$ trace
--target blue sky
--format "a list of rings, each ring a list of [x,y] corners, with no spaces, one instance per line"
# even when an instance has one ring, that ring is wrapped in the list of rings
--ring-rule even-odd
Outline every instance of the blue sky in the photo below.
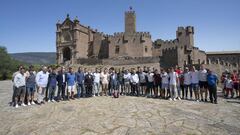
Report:
[[[177,26],[186,26],[190,25],[195,27],[195,45],[201,49],[207,51],[223,51],[240,50],[240,0],[0,0],[0,46],[6,46],[10,53],[21,52],[51,52],[55,51],[55,40],[56,22],[59,20],[63,21],[68,13],[72,19],[77,16],[82,24],[103,32],[107,34],[111,34],[115,32],[120,32],[124,31],[124,11],[128,10],[131,5],[137,14],[137,31],[150,31],[153,40],[160,38],[166,40],[175,39]]]

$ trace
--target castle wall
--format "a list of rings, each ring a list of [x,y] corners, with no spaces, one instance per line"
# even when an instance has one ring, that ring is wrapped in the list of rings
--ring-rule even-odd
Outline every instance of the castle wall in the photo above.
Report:
[[[127,33],[115,33],[114,36],[110,36],[109,53],[109,58],[126,57],[148,57],[152,56],[152,43],[151,36],[149,33],[143,32],[138,32],[136,33],[131,34]],[[117,49],[118,48],[120,49]]]
[[[175,48],[171,48],[163,49],[162,52],[162,56],[160,58],[160,66],[163,68],[176,67],[174,66],[178,65],[178,49],[176,46]]]
[[[235,51],[237,52],[207,52],[207,58],[211,60],[212,61],[218,61],[216,60],[228,62],[234,65],[240,65],[240,51]]]

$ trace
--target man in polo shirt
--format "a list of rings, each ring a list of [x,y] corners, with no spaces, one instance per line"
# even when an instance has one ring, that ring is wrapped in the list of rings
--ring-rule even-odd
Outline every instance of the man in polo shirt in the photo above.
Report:
[[[193,66],[191,72],[191,89],[194,91],[195,99],[198,103],[199,101],[199,73],[195,68],[195,66]]]
[[[217,104],[217,87],[218,79],[217,75],[210,70],[208,72],[207,79],[209,91],[210,99],[211,103],[213,103]]]
[[[169,99],[170,101],[173,100],[175,101],[177,96],[177,84],[179,83],[178,80],[178,74],[175,72],[173,67],[172,66],[171,71],[169,74],[170,82],[169,83],[170,89],[170,93],[171,97]]]
[[[39,105],[44,104],[44,102],[45,94],[48,83],[48,79],[49,73],[47,72],[47,68],[48,67],[44,66],[41,71],[37,73],[36,77],[37,91],[38,95],[37,97],[37,101]]]
[[[203,101],[207,102],[208,90],[207,85],[208,87],[207,80],[207,71],[204,67],[204,65],[201,65],[199,72],[199,81],[200,91],[201,99],[202,103]],[[203,94],[205,91],[205,99],[203,98]]]

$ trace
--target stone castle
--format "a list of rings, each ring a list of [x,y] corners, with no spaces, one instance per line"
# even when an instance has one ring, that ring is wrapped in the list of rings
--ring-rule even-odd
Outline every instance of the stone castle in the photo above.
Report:
[[[194,64],[203,64],[207,62],[207,56],[205,52],[201,50],[194,46],[194,26],[178,27],[176,33],[176,39],[170,41],[166,40],[158,39],[154,41],[151,38],[151,34],[148,32],[137,32],[136,27],[136,13],[130,7],[130,10],[125,12],[125,32],[117,32],[112,35],[108,35],[93,29],[88,26],[85,26],[80,23],[77,17],[73,20],[71,20],[68,14],[66,18],[62,23],[59,22],[55,25],[57,26],[56,37],[57,61],[58,64],[72,64],[93,65],[97,64],[102,65],[128,65],[154,63],[161,66],[161,67],[165,68],[177,65],[182,66]]]

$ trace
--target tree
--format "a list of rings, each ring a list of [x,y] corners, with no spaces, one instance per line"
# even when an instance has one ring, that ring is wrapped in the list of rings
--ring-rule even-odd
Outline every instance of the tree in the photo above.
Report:
[[[5,80],[11,78],[12,73],[16,71],[18,66],[21,65],[27,65],[23,63],[13,59],[8,53],[6,47],[2,46],[0,46],[0,80]]]

